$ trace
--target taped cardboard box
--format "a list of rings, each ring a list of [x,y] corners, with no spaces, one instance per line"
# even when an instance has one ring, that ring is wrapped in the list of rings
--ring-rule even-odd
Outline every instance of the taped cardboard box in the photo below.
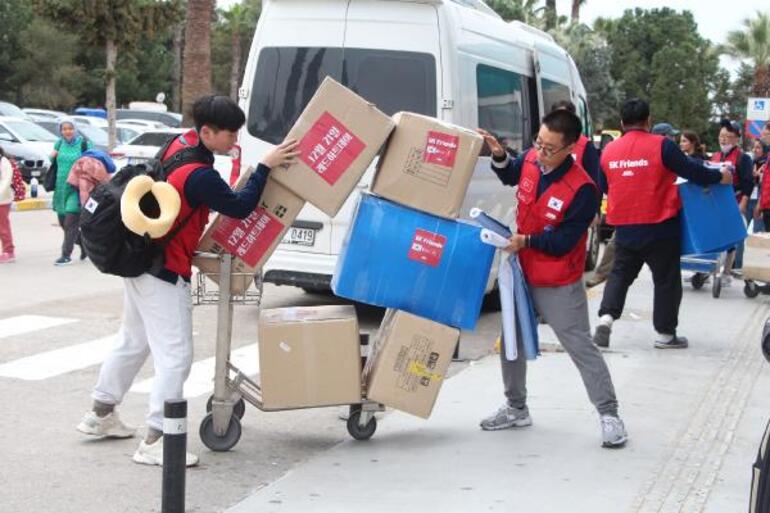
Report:
[[[380,160],[372,188],[372,192],[395,202],[435,215],[452,219],[460,217],[462,204],[483,144],[483,138],[475,132],[461,127],[442,122],[434,118],[407,112],[400,112],[394,116],[396,127]]]
[[[388,406],[424,418],[429,417],[447,373],[459,336],[459,330],[401,311],[388,309],[370,351],[364,373],[368,399],[379,402]]]
[[[232,271],[235,275],[231,281],[231,294],[242,295],[253,281],[253,274],[261,268],[272,254],[306,202],[269,177],[258,205],[254,212],[245,219],[241,220],[218,214],[206,229],[198,247],[199,252],[219,254],[227,252],[234,256]],[[219,260],[197,256],[193,260],[193,264],[218,284],[220,280],[219,275]],[[239,189],[244,186],[251,172],[247,172],[239,178],[235,188]]]
[[[358,324],[355,309],[351,306],[321,306],[317,307],[299,307],[264,310],[260,314],[259,331],[260,378],[263,404],[266,409],[280,409],[361,403],[362,392],[360,346]]]
[[[747,239],[744,252],[743,275],[744,279],[770,283],[770,234],[764,233],[759,234],[750,234]]]
[[[331,217],[335,216],[357,184],[394,128],[394,121],[368,102],[327,76],[287,136],[300,141],[299,148],[301,154],[296,163],[286,168],[278,168],[272,171],[272,178]]]

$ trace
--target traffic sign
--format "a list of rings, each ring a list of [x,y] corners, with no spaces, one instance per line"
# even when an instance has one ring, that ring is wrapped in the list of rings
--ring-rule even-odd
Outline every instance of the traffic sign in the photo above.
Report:
[[[766,121],[770,120],[770,98],[759,98],[752,97],[748,98],[747,111],[747,120]]]

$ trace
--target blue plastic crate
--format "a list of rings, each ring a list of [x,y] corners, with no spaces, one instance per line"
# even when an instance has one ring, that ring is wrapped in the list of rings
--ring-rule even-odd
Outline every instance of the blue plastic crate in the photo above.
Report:
[[[360,200],[337,263],[331,286],[336,295],[366,304],[398,309],[447,325],[464,329],[474,329],[479,316],[495,250],[480,240],[480,227],[468,222],[443,219],[364,193]]]
[[[682,202],[681,219],[682,240],[681,249],[681,255],[688,255],[710,253],[717,253],[730,249],[747,237],[747,231],[737,205],[732,185],[713,185],[704,187],[687,182],[678,185]]]

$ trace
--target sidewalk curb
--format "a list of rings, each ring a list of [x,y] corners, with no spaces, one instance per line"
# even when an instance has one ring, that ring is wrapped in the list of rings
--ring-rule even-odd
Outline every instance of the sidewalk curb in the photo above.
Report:
[[[48,209],[52,208],[52,198],[29,198],[24,200],[12,203],[11,211],[22,211],[41,210]]]

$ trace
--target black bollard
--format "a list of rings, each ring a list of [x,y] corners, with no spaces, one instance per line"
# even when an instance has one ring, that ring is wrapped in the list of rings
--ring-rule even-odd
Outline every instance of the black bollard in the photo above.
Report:
[[[187,430],[187,401],[183,399],[166,401],[164,407],[163,444],[163,463],[162,502],[162,513],[184,513],[185,507],[186,462]]]

